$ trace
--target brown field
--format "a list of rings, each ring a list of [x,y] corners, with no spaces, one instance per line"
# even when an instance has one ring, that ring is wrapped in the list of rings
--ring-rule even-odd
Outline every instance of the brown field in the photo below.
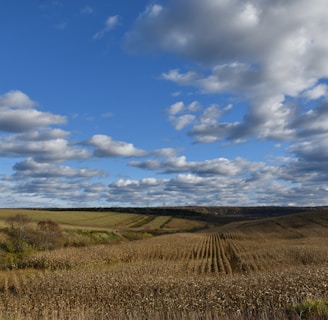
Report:
[[[197,232],[172,233],[140,240],[102,245],[63,248],[50,251],[32,252],[20,260],[12,269],[0,272],[0,319],[328,319],[328,210],[320,209],[311,212],[264,219],[241,221],[217,226]],[[129,229],[184,231],[199,222],[170,216],[122,215],[121,219],[113,213],[113,222],[103,213],[91,220],[92,214],[84,213],[80,222],[74,219],[74,225],[95,227],[90,221],[106,221],[108,227],[112,228],[116,225],[122,232],[124,226]],[[66,225],[69,218],[61,217]]]

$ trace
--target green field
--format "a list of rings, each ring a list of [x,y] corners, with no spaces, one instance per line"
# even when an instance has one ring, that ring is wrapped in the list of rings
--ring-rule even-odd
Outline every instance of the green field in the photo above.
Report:
[[[29,217],[35,222],[50,219],[58,223],[64,228],[83,228],[92,229],[115,230],[156,231],[162,230],[164,232],[189,231],[206,227],[206,222],[203,222],[195,220],[176,218],[170,215],[164,216],[159,216],[143,214],[139,214],[115,212],[77,211],[58,211],[44,210],[22,209],[0,209],[0,225],[5,227],[6,223],[5,220],[9,217],[19,214],[27,215]]]

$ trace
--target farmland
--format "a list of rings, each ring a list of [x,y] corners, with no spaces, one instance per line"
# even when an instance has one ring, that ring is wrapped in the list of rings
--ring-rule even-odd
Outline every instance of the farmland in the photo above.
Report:
[[[192,216],[170,215],[171,211],[159,215],[153,214],[110,212],[21,210],[19,214],[26,214],[32,218],[30,229],[35,222],[50,217],[60,225],[61,229],[72,237],[77,230],[87,230],[112,233],[118,236],[111,242],[78,246],[65,246],[52,250],[33,250],[0,273],[0,319],[246,319],[328,319],[328,209],[318,208],[310,211],[269,217],[239,217],[228,222],[227,216],[205,220]],[[5,229],[6,220],[14,212],[2,209],[0,215]],[[312,309],[305,307],[305,303],[312,303]]]
[[[5,226],[5,218],[18,214],[28,215],[33,221],[45,220],[50,218],[66,228],[80,228],[110,230],[150,230],[154,231],[158,230],[169,231],[186,231],[205,227],[205,223],[191,220],[183,220],[169,215],[159,215],[161,216],[129,213],[121,213],[108,211],[102,212],[83,210],[85,211],[68,210],[55,210],[51,211],[47,210],[17,209],[0,209],[0,225]],[[171,229],[170,225],[177,225]]]

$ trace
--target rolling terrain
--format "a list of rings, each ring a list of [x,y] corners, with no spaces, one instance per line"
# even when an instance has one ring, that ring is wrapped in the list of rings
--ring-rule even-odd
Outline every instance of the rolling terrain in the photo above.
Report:
[[[303,208],[298,212],[291,210],[288,214],[261,212],[242,214],[239,209],[226,214],[209,213],[208,208],[192,208],[191,213],[183,207],[180,212],[167,210],[157,215],[148,211],[144,214],[138,212],[68,211],[56,211],[33,210],[28,212],[34,222],[41,218],[51,217],[62,229],[79,228],[124,233],[133,230],[144,234],[147,229],[151,236],[139,237],[137,241],[116,241],[105,244],[63,247],[55,250],[31,251],[8,270],[0,273],[0,316],[7,317],[17,315],[17,319],[216,319],[328,319],[328,208]],[[3,211],[0,215],[5,223],[9,211]],[[305,308],[305,303],[312,303],[311,310]],[[313,307],[320,302],[321,308]]]

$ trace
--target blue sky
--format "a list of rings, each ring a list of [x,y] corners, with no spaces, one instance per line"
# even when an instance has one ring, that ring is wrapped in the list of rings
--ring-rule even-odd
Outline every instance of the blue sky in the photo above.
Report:
[[[287,1],[243,0],[92,1],[6,0],[1,2],[0,19],[0,192],[0,207],[211,205],[328,205],[328,92],[327,88],[328,66],[328,44],[326,37],[328,8],[325,0],[291,0]]]

